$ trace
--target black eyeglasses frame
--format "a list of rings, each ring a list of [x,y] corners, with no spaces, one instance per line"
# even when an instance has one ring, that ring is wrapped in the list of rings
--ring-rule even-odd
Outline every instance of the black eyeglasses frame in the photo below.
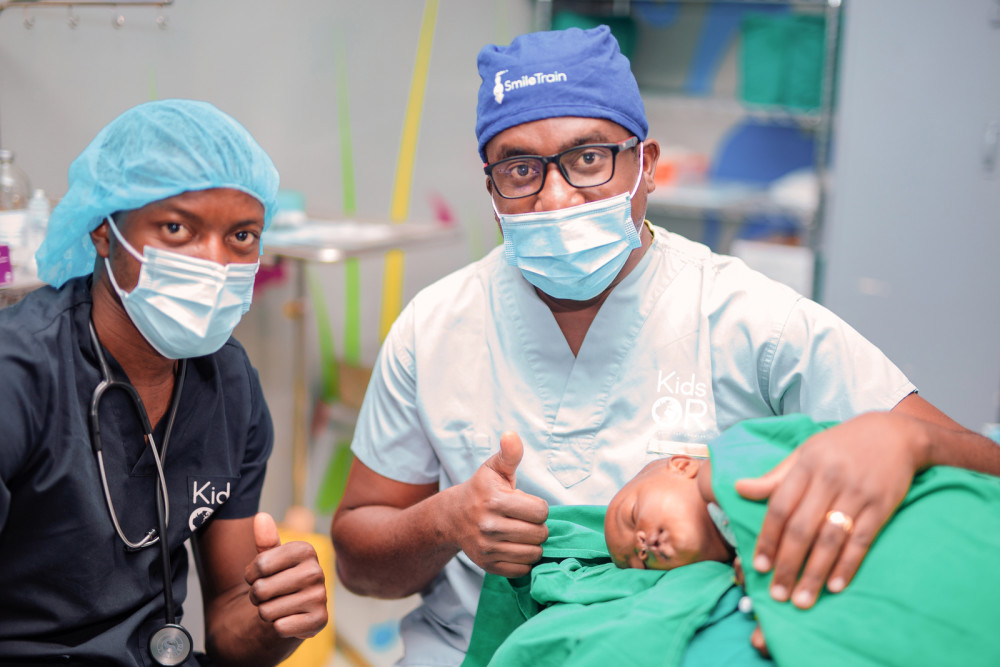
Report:
[[[575,146],[555,154],[547,156],[533,155],[518,155],[505,158],[489,164],[484,164],[484,172],[489,178],[495,191],[504,199],[519,199],[536,195],[543,189],[548,171],[548,165],[554,163],[567,183],[573,187],[580,189],[604,185],[613,179],[619,153],[637,146],[639,142],[638,136],[633,136],[621,142],[613,143],[598,143]],[[567,154],[589,148],[603,148],[612,151],[612,167],[610,175],[605,181],[584,186],[576,186],[571,180],[564,166],[561,162],[561,158]],[[504,195],[494,179],[492,172],[497,166],[514,161],[528,159],[539,159],[542,163],[541,179],[537,190],[528,194],[513,196]]]

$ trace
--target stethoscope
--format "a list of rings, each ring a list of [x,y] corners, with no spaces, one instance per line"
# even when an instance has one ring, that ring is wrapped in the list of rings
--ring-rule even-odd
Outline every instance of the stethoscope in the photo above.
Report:
[[[90,409],[91,442],[96,455],[106,503],[117,534],[124,543],[126,551],[134,552],[159,543],[163,573],[163,582],[165,609],[165,624],[153,633],[149,641],[149,651],[156,664],[167,666],[179,665],[187,660],[192,650],[192,636],[176,620],[172,589],[169,547],[166,537],[169,520],[169,501],[163,466],[186,372],[186,360],[181,360],[162,448],[158,453],[153,437],[152,429],[141,398],[134,386],[128,383],[111,379],[110,372],[92,321],[89,324],[91,338],[102,373],[102,379],[93,392]],[[144,438],[152,453],[159,482],[156,497],[157,526],[136,542],[129,540],[120,526],[110,493],[103,457],[98,411],[100,401],[107,391],[113,389],[123,390],[131,399],[144,431]]]

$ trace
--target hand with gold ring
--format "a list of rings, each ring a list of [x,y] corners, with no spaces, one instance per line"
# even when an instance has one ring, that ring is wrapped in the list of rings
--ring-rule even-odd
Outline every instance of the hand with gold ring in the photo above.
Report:
[[[912,418],[892,413],[869,413],[813,435],[780,464],[761,478],[738,480],[736,490],[746,498],[768,501],[768,508],[759,534],[752,566],[759,572],[773,571],[770,587],[771,596],[778,601],[789,601],[801,608],[812,607],[824,586],[833,594],[844,589],[856,572],[870,545],[906,494],[920,464],[912,448],[915,432]]]

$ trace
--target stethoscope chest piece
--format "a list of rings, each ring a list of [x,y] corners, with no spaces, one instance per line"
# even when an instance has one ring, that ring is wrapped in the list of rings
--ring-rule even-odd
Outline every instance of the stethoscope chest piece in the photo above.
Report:
[[[191,654],[192,648],[192,639],[187,630],[178,624],[166,624],[154,633],[150,639],[149,644],[150,653],[157,664],[167,666],[179,665],[185,662]]]

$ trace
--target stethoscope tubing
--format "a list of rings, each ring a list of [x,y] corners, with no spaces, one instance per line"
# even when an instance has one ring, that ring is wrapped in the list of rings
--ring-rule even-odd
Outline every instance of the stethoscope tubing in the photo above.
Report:
[[[181,360],[169,413],[162,450],[157,450],[149,419],[140,395],[133,385],[127,382],[113,380],[92,320],[89,324],[91,338],[103,377],[92,394],[90,408],[91,444],[96,456],[104,495],[112,522],[127,551],[137,551],[159,543],[162,568],[164,604],[166,625],[152,635],[149,648],[154,660],[160,665],[176,665],[182,663],[191,652],[191,639],[187,630],[177,624],[171,577],[172,573],[167,535],[169,520],[169,498],[163,465],[177,411],[186,372],[186,360]],[[155,495],[156,503],[157,526],[136,542],[129,540],[122,529],[115,510],[105,469],[99,419],[99,404],[105,393],[112,389],[121,389],[130,397],[144,432],[144,441],[151,450],[157,472],[158,490]]]
[[[91,434],[91,443],[98,460],[98,466],[104,494],[112,521],[117,533],[130,551],[136,551],[156,543],[160,539],[153,528],[139,542],[132,542],[125,534],[117,517],[111,496],[104,463],[102,443],[98,414],[100,401],[108,389],[122,389],[133,399],[136,411],[143,423],[144,439],[152,453],[157,471],[158,482],[164,497],[168,497],[161,458],[154,441],[145,411],[137,408],[142,406],[141,399],[134,387],[126,383],[109,380],[105,373],[105,379],[100,382],[92,396],[90,412]],[[106,373],[107,369],[103,356],[99,356],[102,367],[102,372]],[[169,523],[169,504],[165,510],[167,523]]]

